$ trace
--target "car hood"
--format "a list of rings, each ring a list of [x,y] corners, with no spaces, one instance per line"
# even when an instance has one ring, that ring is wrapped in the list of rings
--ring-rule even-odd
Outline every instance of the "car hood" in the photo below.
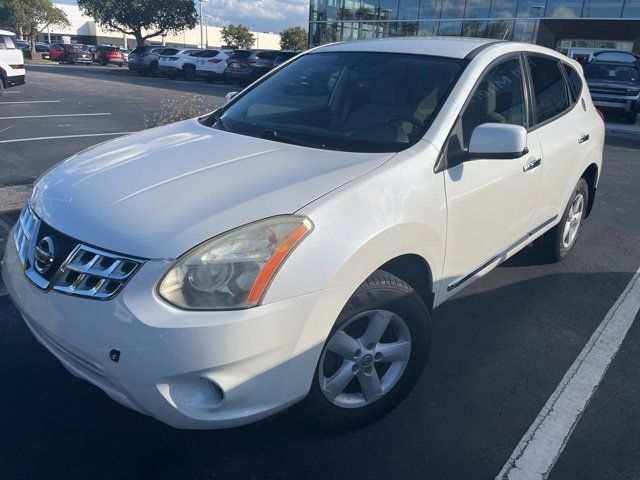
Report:
[[[389,153],[348,153],[308,148],[235,134],[203,126],[196,120],[189,120],[120,138],[94,147],[68,159],[42,177],[35,187],[31,199],[32,208],[43,221],[65,234],[92,245],[125,254],[147,258],[175,258],[203,241],[233,228],[274,215],[293,213],[328,192],[376,168],[394,155]]]

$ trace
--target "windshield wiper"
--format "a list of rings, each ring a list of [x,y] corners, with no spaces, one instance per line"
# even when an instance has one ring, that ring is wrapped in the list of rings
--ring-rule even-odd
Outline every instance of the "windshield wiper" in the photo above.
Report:
[[[229,131],[228,127],[225,124],[220,115],[214,114],[212,116],[213,121],[214,119],[214,124],[212,125],[218,125],[222,130]]]
[[[312,142],[309,142],[287,136],[282,134],[276,130],[269,129],[265,129],[259,136],[259,138],[281,142],[296,145],[309,147],[314,148],[325,148],[325,145]]]

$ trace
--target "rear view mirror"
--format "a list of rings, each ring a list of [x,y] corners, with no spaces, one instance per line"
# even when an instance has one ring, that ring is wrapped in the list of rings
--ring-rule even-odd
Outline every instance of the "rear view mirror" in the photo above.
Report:
[[[233,92],[229,92],[225,97],[225,105],[229,103],[234,97],[238,95],[239,92],[235,91],[231,91]]]
[[[473,130],[469,144],[468,151],[469,156],[473,158],[479,158],[494,159],[501,158],[508,159],[519,158],[528,153],[527,144],[527,132],[525,128],[517,125],[494,123],[486,123],[478,126]]]

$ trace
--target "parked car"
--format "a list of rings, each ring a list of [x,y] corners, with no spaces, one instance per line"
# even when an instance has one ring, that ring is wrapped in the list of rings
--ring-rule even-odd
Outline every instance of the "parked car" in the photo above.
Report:
[[[58,57],[58,63],[77,64],[75,63],[91,64],[91,54],[85,49],[84,45],[74,44],[62,44],[63,53]]]
[[[300,51],[282,51],[277,54],[277,55],[274,61],[273,66],[274,68],[277,67],[283,63],[287,61],[301,53]]]
[[[104,66],[111,64],[116,65],[119,67],[122,67],[124,63],[124,56],[121,51],[119,47],[107,45],[97,45],[92,54],[94,62],[98,63]]]
[[[605,127],[589,95],[579,64],[552,50],[530,44],[470,38],[434,39],[403,38],[331,44],[314,49],[234,97],[210,115],[128,135],[81,152],[40,177],[7,246],[2,271],[5,287],[35,337],[77,376],[92,382],[120,403],[179,428],[222,428],[251,423],[302,401],[305,418],[339,428],[370,422],[397,406],[417,382],[429,355],[431,311],[534,241],[548,260],[560,261],[572,252],[593,204],[602,164]],[[60,394],[50,390],[40,401]]]
[[[25,79],[24,58],[22,50],[18,48],[16,35],[12,32],[4,30],[0,30],[0,95],[3,93],[4,89],[25,83]]]
[[[17,39],[16,42],[16,46],[21,50],[26,51],[30,51],[31,48],[29,42],[25,41],[26,40]]]
[[[122,53],[124,59],[124,63],[127,63],[128,65],[128,59],[129,53],[130,53],[128,49],[120,48],[120,52]]]
[[[130,52],[128,60],[128,66],[129,70],[134,71],[142,75],[156,75],[158,71],[158,63],[159,53],[166,47],[158,46],[147,45],[143,46],[138,46]]]
[[[232,50],[212,49],[208,49],[199,53],[196,57],[196,74],[198,77],[203,78],[208,82],[212,82],[216,80],[222,80],[227,64],[227,60],[233,52]]]
[[[49,44],[48,44],[41,42],[37,42],[35,46],[36,50],[36,52],[40,53],[49,52],[50,48]]]
[[[160,72],[167,75],[169,78],[174,79],[180,76],[187,80],[194,80],[196,77],[196,71],[197,57],[203,50],[194,48],[184,49],[166,48],[159,54],[158,67]]]
[[[634,124],[640,111],[640,57],[627,52],[604,52],[594,55],[593,60],[584,67],[584,74],[595,105],[600,109],[623,113],[626,124]]]
[[[273,68],[273,65],[278,52],[271,50],[249,50],[237,49],[231,56],[227,62],[227,67],[224,73],[224,80],[228,83],[236,83],[241,85],[245,85],[251,83],[261,77]]]
[[[60,57],[62,57],[65,52],[62,44],[52,44],[50,45],[49,54],[49,59],[52,61],[59,61]]]

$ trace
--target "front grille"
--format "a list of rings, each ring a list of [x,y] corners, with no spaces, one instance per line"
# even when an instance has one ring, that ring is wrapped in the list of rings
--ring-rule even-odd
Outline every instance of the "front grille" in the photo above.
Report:
[[[118,294],[144,262],[140,259],[127,257],[83,244],[72,238],[59,232],[40,220],[26,204],[23,210],[14,231],[14,239],[19,258],[27,277],[39,288],[69,295],[100,300],[109,300]]]

